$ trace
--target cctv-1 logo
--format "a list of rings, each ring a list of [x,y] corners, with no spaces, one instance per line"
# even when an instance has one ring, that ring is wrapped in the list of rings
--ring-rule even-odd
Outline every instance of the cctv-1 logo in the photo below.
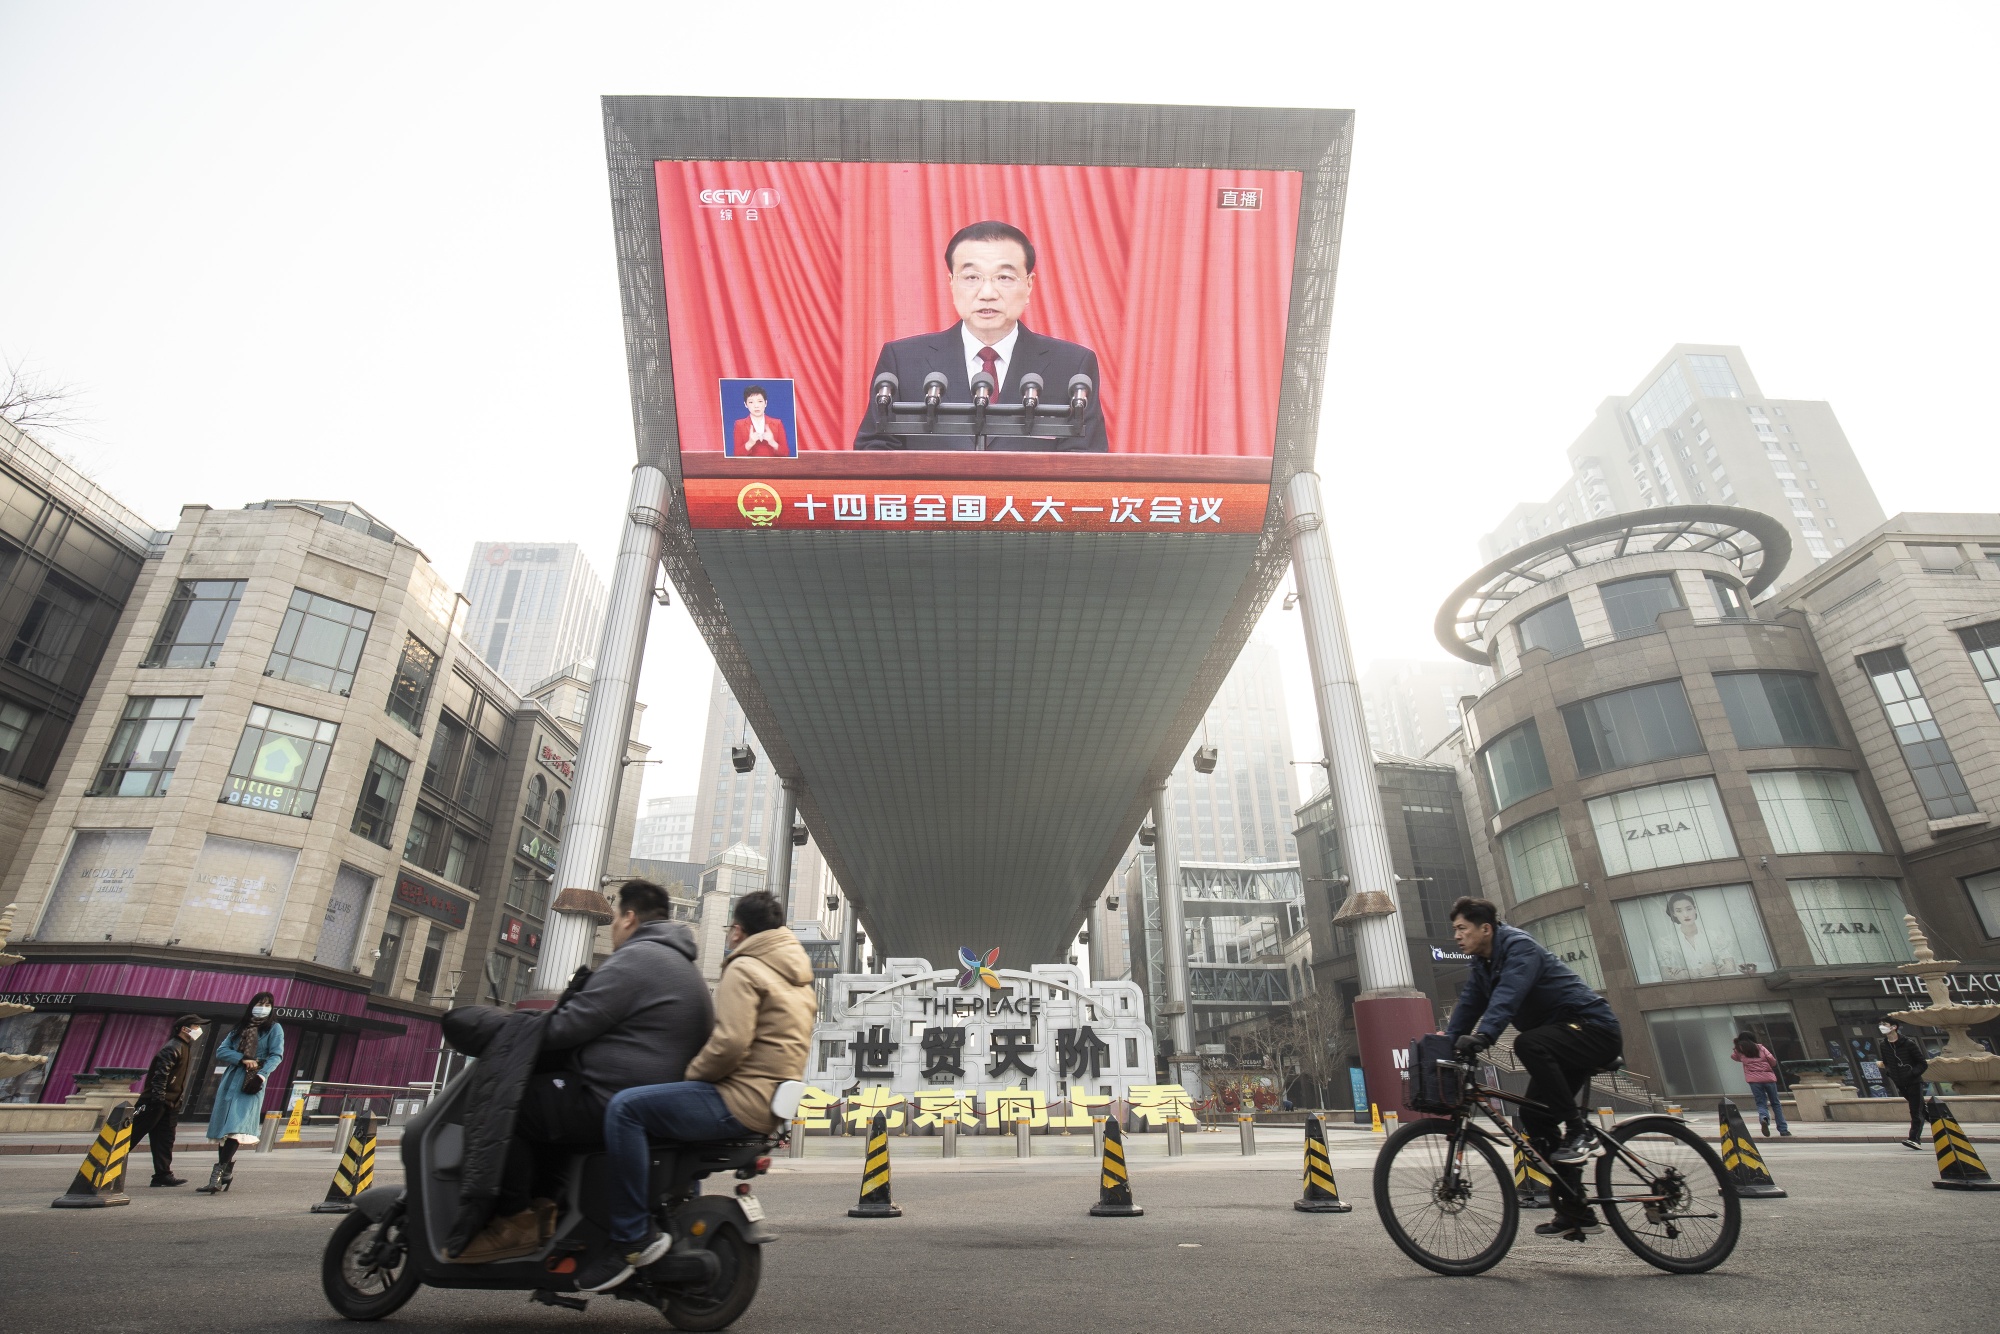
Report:
[[[711,207],[732,207],[771,208],[779,206],[782,201],[778,191],[768,186],[751,190],[727,189],[703,189],[698,194],[698,201],[701,205]]]

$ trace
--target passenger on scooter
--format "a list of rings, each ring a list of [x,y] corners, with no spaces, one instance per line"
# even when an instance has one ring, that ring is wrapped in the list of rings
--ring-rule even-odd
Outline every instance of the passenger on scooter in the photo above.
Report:
[[[771,1134],[779,1126],[770,1105],[778,1084],[804,1076],[816,1010],[811,961],[785,922],[783,904],[768,892],[746,895],[735,904],[716,999],[714,1033],[686,1069],[686,1080],[628,1088],[613,1097],[604,1118],[604,1137],[611,1168],[611,1251],[588,1264],[576,1277],[579,1290],[608,1291],[665,1254],[672,1240],[660,1233],[647,1203],[649,1139],[696,1143]]]
[[[564,1069],[531,1075],[519,1105],[492,1221],[456,1258],[461,1263],[480,1263],[532,1254],[554,1233],[560,1164],[571,1154],[601,1148],[606,1106],[621,1090],[680,1078],[714,1026],[709,992],[695,964],[697,945],[689,925],[672,920],[669,892],[657,885],[637,878],[622,885],[612,926],[613,954],[544,1020],[539,1045],[541,1054],[570,1053]]]

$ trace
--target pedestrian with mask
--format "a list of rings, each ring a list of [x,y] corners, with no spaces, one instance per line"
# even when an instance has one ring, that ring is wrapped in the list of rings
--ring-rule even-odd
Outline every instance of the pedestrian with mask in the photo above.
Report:
[[[217,1194],[229,1189],[233,1178],[233,1160],[241,1144],[256,1144],[268,1073],[275,1070],[284,1053],[284,1031],[275,1019],[275,996],[267,990],[254,996],[240,1021],[217,1047],[216,1058],[224,1065],[206,1135],[218,1145],[218,1159],[206,1184],[197,1193]]]
[[[1925,1086],[1923,1075],[1929,1063],[1919,1043],[1901,1034],[1899,1023],[1885,1016],[1878,1024],[1878,1059],[1884,1079],[1906,1102],[1910,1111],[1909,1135],[1901,1142],[1906,1149],[1923,1150]]]
[[[1757,1110],[1763,1135],[1770,1138],[1774,1118],[1781,1137],[1792,1137],[1781,1106],[1776,1057],[1751,1034],[1746,1031],[1738,1034],[1730,1053],[1730,1058],[1743,1066],[1743,1074],[1751,1089]]]
[[[187,1102],[196,1044],[203,1034],[203,1020],[199,1015],[185,1014],[175,1021],[172,1037],[157,1051],[149,1065],[131,1124],[131,1144],[147,1138],[153,1163],[152,1187],[171,1187],[186,1184],[185,1179],[173,1175],[172,1162],[179,1114]]]

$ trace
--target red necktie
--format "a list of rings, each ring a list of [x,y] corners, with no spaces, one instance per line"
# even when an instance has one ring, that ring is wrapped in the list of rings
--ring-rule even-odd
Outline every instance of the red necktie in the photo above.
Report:
[[[993,378],[994,384],[993,393],[997,396],[1000,384],[999,364],[1000,356],[994,348],[987,346],[981,348],[977,354],[983,365],[985,372]]]

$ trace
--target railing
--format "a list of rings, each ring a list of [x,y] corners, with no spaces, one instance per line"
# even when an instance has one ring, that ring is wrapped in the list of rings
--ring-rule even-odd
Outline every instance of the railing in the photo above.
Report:
[[[1601,1105],[1634,1104],[1648,1112],[1664,1112],[1668,1103],[1653,1092],[1649,1078],[1628,1070],[1618,1070],[1609,1075],[1594,1076],[1592,1082],[1593,1099],[1602,1099]],[[1514,1032],[1510,1031],[1487,1052],[1485,1059],[1502,1071],[1526,1076],[1513,1050]]]
[[[426,1082],[397,1086],[333,1082],[301,1082],[294,1084],[287,1090],[284,1109],[288,1112],[294,1101],[302,1097],[305,1101],[303,1119],[308,1123],[336,1123],[342,1115],[370,1111],[384,1124],[398,1126],[424,1107],[437,1091],[436,1085]]]
[[[1516,654],[1515,666],[1504,674],[1496,673],[1494,681],[1481,696],[1520,675],[1524,669],[1520,659],[1539,649],[1549,653],[1552,662],[1603,646],[1667,632],[1655,619],[1653,623],[1619,633],[1594,637],[1558,651],[1540,646]],[[1713,616],[1692,618],[1685,624],[1689,627],[1706,627],[1727,625],[1758,626],[1781,632],[1790,632],[1792,627],[1782,622],[1750,616]],[[1497,661],[1499,655],[1496,650],[1493,655]]]

